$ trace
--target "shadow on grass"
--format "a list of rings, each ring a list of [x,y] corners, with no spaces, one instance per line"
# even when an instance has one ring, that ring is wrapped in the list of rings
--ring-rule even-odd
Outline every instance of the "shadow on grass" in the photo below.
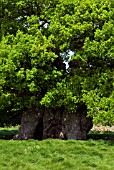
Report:
[[[103,132],[97,131],[90,131],[88,135],[87,134],[87,139],[100,140],[101,140],[101,139],[105,141],[105,143],[107,143],[109,145],[114,145],[114,132],[112,131],[107,131]]]
[[[112,131],[107,131],[103,132],[97,131],[90,131],[88,134],[88,139],[92,139],[96,140],[100,139],[107,140],[114,140],[114,132]]]
[[[101,132],[99,131],[90,131],[87,136],[87,139],[100,140],[102,139],[103,140],[109,145],[114,145],[114,132],[110,131]],[[12,137],[18,133],[18,130],[14,130],[8,129],[10,130],[6,129],[8,130],[4,129],[0,129],[0,139],[9,140],[14,138]]]
[[[12,137],[18,133],[18,130],[0,130],[0,139],[2,139],[9,140],[14,138]]]

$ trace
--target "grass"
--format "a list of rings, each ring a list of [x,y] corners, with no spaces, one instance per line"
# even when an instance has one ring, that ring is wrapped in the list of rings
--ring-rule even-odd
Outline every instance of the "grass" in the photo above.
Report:
[[[41,141],[33,140],[22,141],[6,140],[1,139],[0,142],[0,170],[54,170],[114,170],[114,144],[113,140],[96,140],[90,139],[86,141],[70,140],[65,141],[61,140],[57,140],[50,139]],[[12,131],[17,129],[10,129]],[[8,129],[4,129],[7,130],[8,132]]]

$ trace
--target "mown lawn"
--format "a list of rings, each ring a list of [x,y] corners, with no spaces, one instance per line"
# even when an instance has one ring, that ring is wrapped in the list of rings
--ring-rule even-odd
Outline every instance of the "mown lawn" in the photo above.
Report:
[[[1,139],[0,142],[0,170],[114,170],[114,144],[113,140],[94,140],[90,139],[86,141],[66,140],[68,141],[58,140],[54,140],[50,139],[41,141],[33,140],[22,141],[6,140]]]

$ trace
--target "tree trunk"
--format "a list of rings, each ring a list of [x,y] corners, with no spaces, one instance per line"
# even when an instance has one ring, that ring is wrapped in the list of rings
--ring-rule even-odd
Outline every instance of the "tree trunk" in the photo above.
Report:
[[[37,127],[39,122],[41,119],[43,115],[43,110],[35,108],[32,108],[23,113],[21,121],[21,125],[19,131],[19,133],[12,138],[16,140],[21,139],[19,140],[33,139],[35,134],[36,127]]]
[[[87,139],[87,134],[92,127],[93,126],[92,121],[93,120],[89,117],[87,117],[87,110],[85,106],[81,106],[76,112],[70,113],[66,110],[64,111],[63,116],[62,123],[64,126],[64,128],[62,132],[67,138],[68,139],[78,139],[83,140]]]
[[[87,139],[87,135],[88,131],[92,128],[92,119],[88,117],[86,117],[87,115],[87,109],[85,105],[83,105],[75,112],[71,113],[63,107],[54,109],[47,109],[47,107],[43,113],[43,110],[41,109],[36,109],[32,108],[23,114],[21,122],[21,126],[18,135],[14,136],[14,139],[34,139],[32,138],[39,139],[55,138],[64,139],[85,139],[83,140]]]
[[[55,108],[57,109],[46,109],[45,112],[43,119],[43,128],[44,126],[43,131],[43,137],[44,139],[49,138],[59,138],[60,136],[60,134],[62,130],[62,116],[61,109],[59,108]]]
[[[93,120],[89,117],[87,117],[87,109],[85,105],[83,105],[75,112],[71,113],[70,114],[68,110],[61,108],[54,110],[46,110],[43,119],[43,127],[44,125],[43,134],[43,138],[52,138],[69,139],[79,139],[83,140],[87,139],[87,134],[92,127],[93,126],[92,121]]]

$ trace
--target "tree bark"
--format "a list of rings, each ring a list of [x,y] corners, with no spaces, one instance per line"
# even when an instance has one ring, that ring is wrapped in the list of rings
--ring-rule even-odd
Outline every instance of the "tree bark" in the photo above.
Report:
[[[67,138],[68,139],[86,140],[87,138],[87,134],[92,127],[93,126],[92,121],[93,120],[89,117],[87,117],[87,110],[85,106],[81,106],[81,108],[79,108],[76,112],[70,113],[66,110],[64,111],[63,116],[62,123],[64,126],[64,128],[62,132]]]
[[[76,111],[72,113],[69,113],[69,111],[65,109],[61,108],[59,108],[55,110],[46,110],[43,119],[43,123],[44,127],[43,132],[43,138],[51,138],[68,139],[78,139],[83,140],[87,139],[87,134],[92,127],[93,126],[92,122],[92,118],[88,117],[87,116],[87,109],[85,105],[83,105]]]
[[[59,108],[55,108],[57,109],[46,109],[45,112],[43,119],[43,128],[44,126],[43,131],[43,137],[44,139],[49,138],[58,138],[60,137],[60,133],[62,130],[62,116],[61,109]]]
[[[23,113],[21,121],[20,130],[19,128],[19,133],[13,137],[13,139],[18,140],[22,140],[33,139],[35,134],[35,131],[41,118],[42,118],[43,112],[43,110],[42,109],[32,108]]]
[[[89,117],[87,117],[87,109],[85,105],[82,105],[81,107],[77,109],[77,111],[71,113],[63,107],[54,109],[47,109],[46,107],[44,112],[43,109],[38,109],[32,108],[25,112],[22,117],[20,129],[18,134],[14,136],[14,139],[45,139],[49,138],[68,139],[78,139],[83,140],[87,139],[87,134],[92,127],[93,126],[92,121],[93,120]]]

